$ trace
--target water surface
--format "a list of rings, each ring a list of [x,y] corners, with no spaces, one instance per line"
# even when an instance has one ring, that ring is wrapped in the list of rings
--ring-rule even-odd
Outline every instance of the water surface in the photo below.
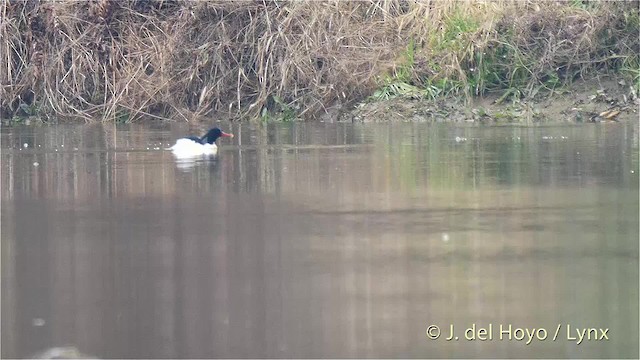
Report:
[[[223,126],[237,135],[232,141],[221,141],[219,157],[177,162],[164,148],[182,134],[204,130],[177,125],[95,125],[1,128],[2,184],[2,357],[27,357],[51,347],[73,346],[83,353],[102,358],[323,357],[609,357],[638,357],[638,125],[616,124],[528,128],[508,127],[460,127],[420,124],[321,124],[241,125]],[[549,338],[531,342],[499,339],[498,326],[547,330]],[[608,340],[567,340],[567,327],[608,329]],[[463,331],[475,324],[477,328],[493,326],[493,340],[465,340]],[[428,326],[437,324],[443,332],[438,340],[428,339]],[[452,323],[460,340],[445,341]],[[551,340],[559,323],[562,331],[556,341]]]

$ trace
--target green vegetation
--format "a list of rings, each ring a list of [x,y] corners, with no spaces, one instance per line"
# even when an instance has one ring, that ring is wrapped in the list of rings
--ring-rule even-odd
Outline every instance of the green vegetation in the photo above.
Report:
[[[277,121],[288,122],[296,120],[297,112],[293,105],[284,103],[280,97],[274,94],[271,99],[271,106],[267,106],[263,107],[261,115],[261,119],[266,122],[271,121]]]
[[[622,76],[636,94],[640,91],[640,17],[637,2],[580,1],[560,2],[521,1],[465,2],[457,1],[417,2],[396,0],[234,2],[170,0],[18,1],[0,0],[0,114],[3,119],[18,117],[77,118],[92,121],[132,122],[147,117],[192,121],[207,116],[286,121],[315,117],[333,107],[396,97],[433,100],[453,95],[467,99],[492,92],[504,94],[501,101],[521,99],[552,92],[595,74],[612,73]]]
[[[625,8],[618,4],[611,4],[592,2],[588,5],[578,1],[565,6],[556,4],[523,3],[520,11],[500,13],[490,18],[488,13],[480,12],[463,14],[459,9],[454,10],[451,16],[444,16],[439,32],[434,32],[428,44],[420,52],[431,71],[415,70],[424,87],[435,86],[438,94],[463,93],[468,97],[494,91],[504,92],[499,102],[509,98],[533,97],[541,91],[549,92],[593,73],[622,70],[622,75],[632,79],[637,79],[640,26],[637,22],[638,9],[635,5]],[[617,33],[600,19],[610,21],[617,26]],[[620,59],[628,65],[620,69],[615,63]]]

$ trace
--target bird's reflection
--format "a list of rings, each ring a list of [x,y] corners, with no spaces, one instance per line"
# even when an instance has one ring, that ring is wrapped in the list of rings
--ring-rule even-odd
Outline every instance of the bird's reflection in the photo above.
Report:
[[[216,155],[199,155],[197,156],[175,156],[176,166],[178,169],[184,172],[192,172],[197,166],[205,164],[216,167],[218,160]]]
[[[36,359],[96,359],[96,357],[90,356],[79,351],[76,347],[72,346],[66,346],[64,347],[54,347],[33,355],[29,357]]]

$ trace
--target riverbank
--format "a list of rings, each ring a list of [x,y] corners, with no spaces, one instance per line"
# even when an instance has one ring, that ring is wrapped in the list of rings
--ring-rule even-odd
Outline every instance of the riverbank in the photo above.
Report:
[[[448,114],[434,118],[463,119],[444,109],[470,107],[472,116],[519,119],[528,111],[527,122],[538,119],[534,104],[541,99],[579,92],[582,81],[609,77],[626,89],[621,106],[632,104],[640,89],[640,16],[637,2],[576,1],[560,2],[517,1],[469,2],[447,1],[413,3],[396,0],[363,1],[229,2],[164,0],[92,1],[0,1],[0,47],[5,55],[0,58],[0,117],[10,122],[34,118],[49,122],[61,120],[130,122],[152,119],[183,121],[205,121],[214,117],[234,120],[283,121],[323,119],[339,114],[356,121],[361,114],[390,107],[421,107],[411,111],[433,118],[429,112]],[[583,119],[601,108],[576,110]],[[498,105],[515,107],[504,111],[488,104],[497,100]],[[598,93],[590,102],[607,101],[606,95]],[[620,111],[622,117],[628,110],[615,108],[599,111]]]
[[[507,92],[499,92],[480,97],[474,97],[469,100],[452,96],[435,100],[418,99],[407,97],[398,97],[393,99],[364,101],[339,114],[339,121],[356,122],[390,122],[397,121],[514,124],[530,125],[545,123],[562,123],[615,122],[638,121],[640,101],[634,88],[622,77],[597,76],[593,79],[579,81],[574,84],[528,98],[520,98],[515,94]],[[324,120],[330,120],[328,115]]]

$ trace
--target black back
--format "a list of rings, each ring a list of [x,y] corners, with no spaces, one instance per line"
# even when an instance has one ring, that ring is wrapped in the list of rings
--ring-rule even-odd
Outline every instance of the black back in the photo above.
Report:
[[[184,138],[189,139],[197,143],[204,144],[200,138],[195,136],[188,136]]]

